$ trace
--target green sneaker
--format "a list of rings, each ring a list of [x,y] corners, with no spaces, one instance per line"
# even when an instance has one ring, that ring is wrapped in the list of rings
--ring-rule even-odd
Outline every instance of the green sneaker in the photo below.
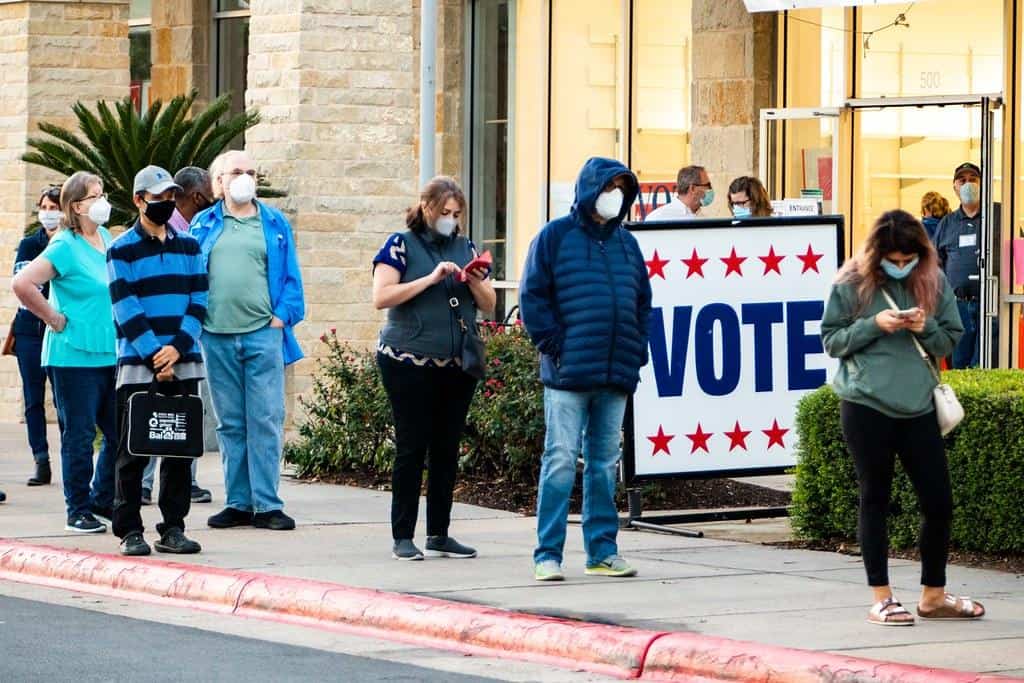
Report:
[[[535,564],[535,579],[538,581],[564,581],[564,576],[560,563],[554,560],[545,560]]]
[[[613,555],[606,558],[597,564],[593,565],[588,565],[585,570],[586,575],[614,577],[629,577],[637,575],[637,570],[627,563],[625,559],[618,555]]]

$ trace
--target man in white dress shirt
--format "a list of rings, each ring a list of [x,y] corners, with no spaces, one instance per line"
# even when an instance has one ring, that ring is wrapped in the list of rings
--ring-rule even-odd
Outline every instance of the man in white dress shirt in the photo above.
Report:
[[[692,219],[702,217],[701,209],[708,206],[714,201],[714,192],[708,175],[704,167],[695,165],[682,167],[678,173],[677,178],[676,193],[671,202],[656,209],[646,216],[645,222]]]

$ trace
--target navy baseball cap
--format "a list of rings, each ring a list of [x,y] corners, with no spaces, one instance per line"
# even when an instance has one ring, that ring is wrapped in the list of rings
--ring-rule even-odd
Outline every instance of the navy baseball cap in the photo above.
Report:
[[[960,174],[966,171],[972,171],[980,177],[982,174],[980,167],[972,162],[965,162],[956,167],[954,174],[954,181],[960,176]]]

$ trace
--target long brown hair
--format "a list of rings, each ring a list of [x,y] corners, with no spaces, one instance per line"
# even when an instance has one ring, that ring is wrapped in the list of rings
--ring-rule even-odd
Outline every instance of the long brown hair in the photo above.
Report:
[[[768,194],[762,183],[756,177],[748,176],[742,176],[733,180],[728,189],[729,197],[727,197],[729,208],[732,209],[733,203],[730,196],[735,193],[745,192],[750,200],[751,215],[755,217],[762,217],[771,216],[773,212]]]
[[[462,215],[455,230],[454,234],[460,234],[465,226],[467,219],[467,202],[463,191],[456,180],[449,176],[436,176],[427,183],[423,188],[420,195],[420,202],[406,211],[406,226],[416,234],[426,230],[428,226],[423,210],[424,206],[428,207],[433,214],[440,214],[449,199],[454,199],[459,203]]]
[[[938,300],[940,276],[937,254],[920,221],[906,211],[893,210],[883,214],[877,219],[860,252],[844,264],[835,281],[841,283],[850,283],[856,285],[859,301],[858,314],[869,306],[879,288],[885,283],[887,276],[881,266],[882,260],[889,254],[895,252],[917,256],[919,260],[905,282],[917,305],[929,315],[934,312]]]

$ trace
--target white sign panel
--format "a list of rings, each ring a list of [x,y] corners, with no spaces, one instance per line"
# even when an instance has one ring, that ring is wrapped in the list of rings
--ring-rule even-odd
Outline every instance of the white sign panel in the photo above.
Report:
[[[653,292],[649,364],[641,370],[641,380],[632,403],[632,427],[626,465],[629,478],[696,475],[741,470],[767,470],[794,466],[795,410],[798,399],[830,380],[838,363],[825,355],[820,338],[820,324],[826,298],[838,269],[842,235],[842,217],[761,219],[750,224],[726,220],[637,226],[634,233],[644,255]]]
[[[783,11],[801,9],[837,7],[866,6],[893,4],[907,4],[907,0],[744,0],[748,12]]]
[[[816,199],[785,199],[783,200],[772,200],[771,203],[773,214],[777,216],[816,216],[820,214],[820,201]]]

